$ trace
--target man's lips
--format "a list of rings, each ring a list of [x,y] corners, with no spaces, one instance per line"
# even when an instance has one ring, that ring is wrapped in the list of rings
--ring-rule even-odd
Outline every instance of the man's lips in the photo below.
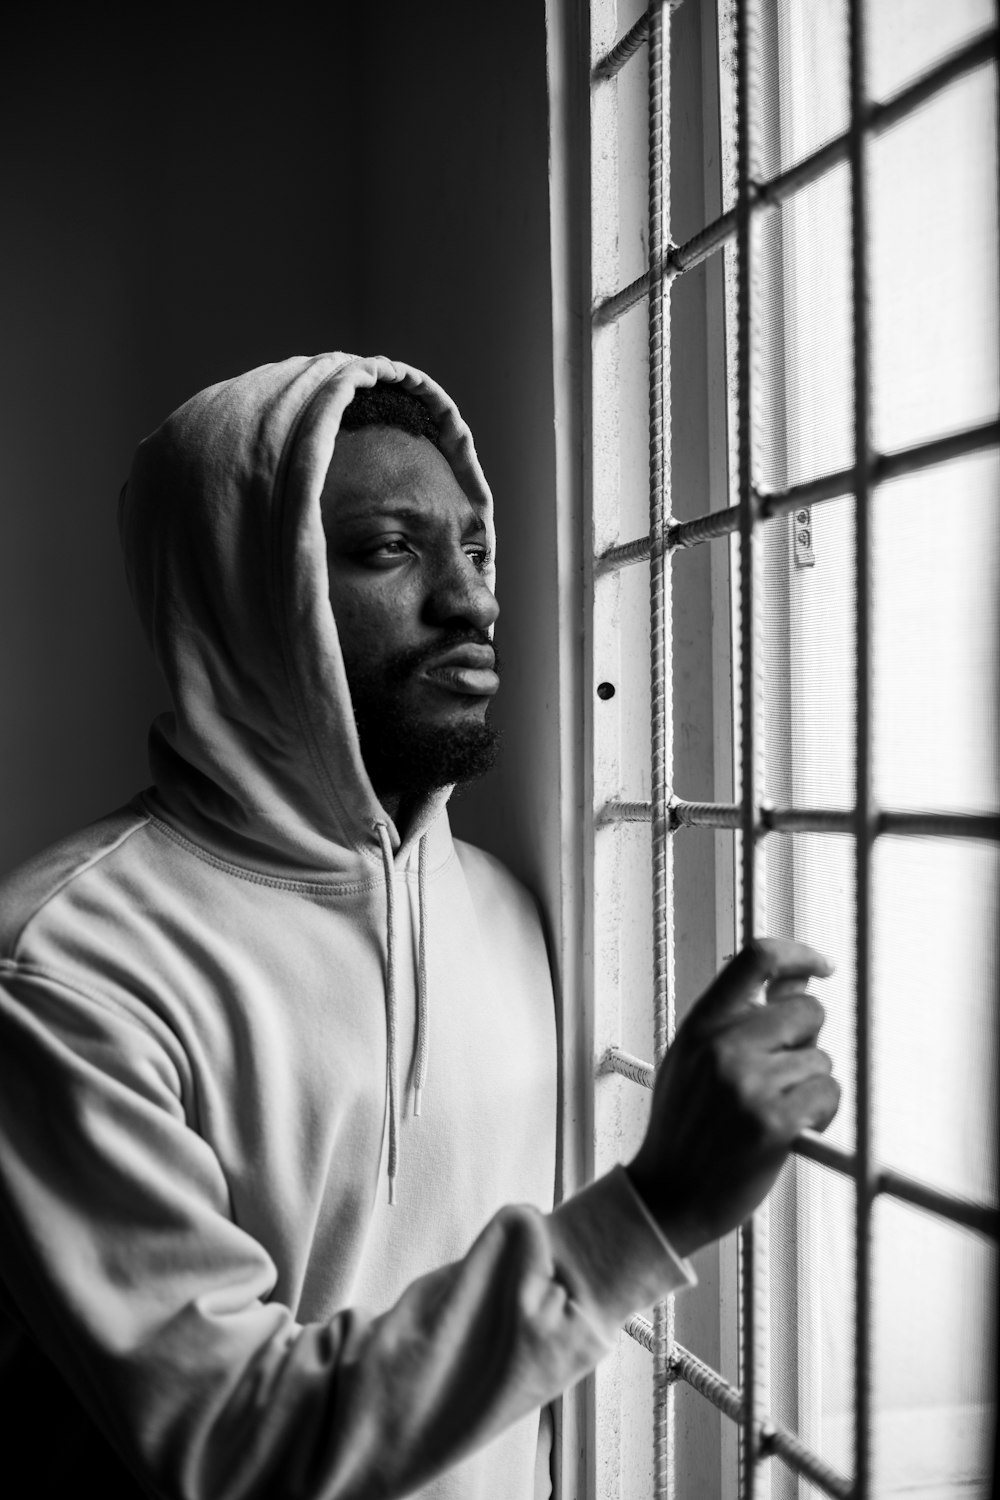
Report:
[[[422,666],[421,675],[437,685],[468,696],[492,696],[499,688],[499,678],[495,669],[495,656],[492,646],[473,643],[465,643],[433,657]]]

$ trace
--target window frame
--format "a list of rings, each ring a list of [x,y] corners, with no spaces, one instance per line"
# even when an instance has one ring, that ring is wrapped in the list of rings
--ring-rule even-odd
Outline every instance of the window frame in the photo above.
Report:
[[[742,1401],[740,1494],[767,1493],[765,1458],[774,1454],[833,1494],[869,1495],[867,1354],[870,1343],[871,1208],[883,1193],[997,1238],[997,1212],[983,1205],[968,1205],[881,1166],[872,1159],[870,1085],[871,856],[875,840],[883,832],[998,838],[998,818],[878,811],[871,798],[870,557],[867,503],[875,485],[891,475],[996,445],[1000,428],[995,422],[897,454],[877,454],[870,442],[865,152],[872,134],[903,115],[996,47],[996,27],[879,106],[864,97],[860,0],[850,0],[852,129],[834,146],[851,170],[856,458],[847,471],[771,495],[754,491],[747,421],[730,445],[725,431],[726,333],[706,315],[710,436],[703,503],[686,516],[665,518],[667,552],[714,537],[710,615],[713,667],[708,691],[714,718],[714,800],[688,804],[671,797],[665,816],[673,832],[686,825],[716,828],[714,949],[719,962],[733,950],[731,915],[740,907],[744,933],[755,932],[755,852],[761,834],[812,828],[851,835],[858,851],[858,1002],[857,1151],[854,1157],[812,1136],[800,1142],[799,1155],[850,1177],[859,1187],[857,1225],[856,1473],[850,1482],[830,1472],[790,1434],[776,1433],[753,1393],[754,1359],[744,1360],[742,1396],[673,1345],[673,1309],[659,1315],[657,1331],[632,1319],[632,1338],[657,1352],[666,1421],[676,1380],[685,1380],[722,1408]],[[658,549],[657,538],[608,537],[609,495],[617,488],[622,458],[598,395],[612,386],[615,362],[600,338],[646,290],[611,274],[616,259],[602,242],[609,181],[618,199],[617,163],[610,161],[600,93],[640,48],[668,46],[670,0],[650,6],[627,32],[609,24],[613,0],[594,0],[587,15],[567,0],[548,0],[557,464],[562,512],[579,531],[564,534],[561,573],[578,614],[565,616],[574,639],[562,701],[577,712],[570,738],[580,762],[567,768],[575,820],[564,869],[577,894],[565,899],[562,977],[572,971],[583,1007],[563,1015],[563,1192],[583,1184],[635,1126],[608,1128],[619,1107],[601,1096],[651,1082],[651,1062],[625,1056],[607,1039],[622,1011],[602,939],[602,900],[621,900],[601,863],[600,842],[609,824],[650,817],[649,805],[607,795],[616,730],[601,721],[596,689],[603,676],[604,627],[591,621],[588,605],[613,571]],[[862,768],[853,808],[836,813],[764,807],[757,782],[754,737],[754,570],[738,564],[753,553],[755,521],[840,495],[848,488],[858,496],[855,562],[859,578],[857,761]],[[623,1398],[630,1382],[621,1348],[605,1370],[563,1401],[559,1437],[562,1494],[619,1495]],[[723,307],[720,243],[735,238],[740,267],[748,266],[753,214],[770,191],[778,202],[819,175],[831,161],[830,147],[772,178],[769,189],[755,186],[748,121],[739,116],[737,205],[726,221],[708,190],[702,232],[668,254],[680,271],[704,257],[718,310]],[[750,410],[750,272],[737,272],[736,375],[740,410]],[[753,0],[720,0],[737,11],[736,92],[746,98],[756,60]],[[720,1367],[732,1360],[735,1251],[725,1244],[716,1251],[717,1315],[731,1342],[720,1344]],[[752,666],[742,673],[737,718],[742,724],[742,791],[733,799],[733,766],[722,727],[732,702],[732,656]],[[675,1492],[677,1456],[660,1442],[656,1494]],[[744,1300],[740,1337],[745,1347],[755,1345],[753,1297]],[[728,610],[730,567],[738,579],[741,625],[734,631]],[[756,1248],[753,1226],[743,1233],[740,1255],[745,1286]],[[721,1493],[735,1493],[735,1461],[722,1455]],[[714,0],[687,0],[687,9],[714,18]],[[739,869],[726,858],[736,832],[742,833]],[[714,106],[707,93],[699,129]]]

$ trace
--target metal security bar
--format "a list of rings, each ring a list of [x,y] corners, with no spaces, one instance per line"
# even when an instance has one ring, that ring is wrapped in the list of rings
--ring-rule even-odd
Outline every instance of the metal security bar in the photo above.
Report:
[[[872,812],[875,834],[920,837],[936,836],[1000,841],[1000,814],[947,813],[882,809]],[[762,800],[757,806],[756,837],[769,832],[786,833],[853,833],[855,816],[853,810],[794,808],[774,808]],[[740,804],[702,803],[671,797],[668,803],[668,822],[671,832],[683,827],[706,827],[738,830],[742,825],[743,808]],[[643,801],[607,802],[598,817],[601,823],[652,821],[651,803]]]
[[[876,833],[872,788],[872,680],[871,403],[867,180],[868,138],[863,124],[866,105],[864,17],[860,0],[849,0],[850,179],[854,389],[855,601],[855,701],[856,705],[855,790],[855,1135],[857,1158],[855,1178],[855,1361],[854,1402],[856,1495],[868,1500],[871,1481],[872,1213],[877,1186],[872,1151],[873,1127],[872,1082],[873,1065],[872,968],[873,849]]]
[[[990,1204],[968,1202],[874,1160],[871,1086],[872,1022],[872,855],[877,840],[886,835],[999,841],[1000,814],[963,814],[878,808],[872,797],[872,685],[871,496],[884,481],[1000,445],[1000,422],[994,421],[890,453],[872,449],[866,182],[868,143],[966,74],[997,60],[997,27],[978,36],[881,104],[866,98],[863,0],[848,0],[850,126],[846,132],[770,179],[758,178],[753,108],[760,41],[756,0],[736,0],[736,204],[681,245],[672,244],[668,229],[670,16],[681,0],[657,0],[591,69],[592,89],[601,90],[646,46],[648,69],[648,266],[641,276],[593,305],[595,334],[648,296],[649,414],[649,535],[607,546],[594,559],[594,578],[643,561],[650,565],[651,798],[647,801],[607,800],[595,813],[596,825],[651,824],[655,1053],[652,1063],[612,1046],[601,1056],[597,1073],[616,1073],[648,1089],[674,1030],[672,836],[682,827],[728,829],[740,834],[741,931],[744,943],[756,934],[757,857],[764,836],[807,832],[851,837],[855,851],[856,1009],[855,1152],[847,1152],[806,1131],[795,1145],[797,1155],[854,1182],[855,1191],[854,1474],[848,1480],[758,1409],[758,1239],[752,1222],[741,1236],[741,1391],[676,1342],[669,1307],[656,1308],[653,1324],[633,1317],[624,1330],[654,1357],[654,1495],[674,1497],[670,1388],[682,1380],[741,1428],[741,1496],[753,1500],[759,1464],[773,1456],[831,1497],[871,1500],[870,1398],[872,1213],[877,1198],[889,1197],[996,1240],[1000,1234],[1000,1212]],[[847,495],[854,496],[856,778],[851,809],[772,807],[761,797],[755,545],[759,522]],[[757,217],[846,161],[850,169],[854,456],[851,466],[781,490],[765,491],[754,484],[753,227]],[[673,554],[737,533],[739,539],[740,799],[728,804],[684,800],[672,791],[670,569]],[[736,241],[737,504],[680,523],[671,514],[669,319],[671,286],[678,276]]]
[[[755,1437],[761,1452],[769,1452],[781,1457],[789,1467],[836,1500],[850,1500],[852,1487],[849,1481],[815,1455],[791,1433],[777,1424],[761,1423]],[[670,1378],[684,1381],[733,1421],[743,1421],[744,1396],[696,1356],[676,1343],[671,1352],[669,1364]],[[641,1316],[634,1316],[625,1324],[625,1331],[638,1343],[651,1352],[654,1346],[653,1327]]]
[[[758,669],[755,534],[755,500],[753,481],[754,400],[752,342],[752,305],[755,299],[756,258],[752,254],[752,180],[758,159],[750,97],[757,80],[758,16],[754,0],[747,0],[736,8],[736,160],[737,176],[736,227],[737,263],[736,305],[737,413],[737,517],[739,540],[739,758],[741,767],[740,844],[741,910],[739,928],[744,944],[756,933],[758,702],[756,675]],[[762,1425],[758,1389],[758,1238],[756,1217],[751,1217],[740,1230],[740,1360],[743,1390],[741,1420],[741,1487],[746,1500],[754,1500],[757,1487],[758,1434]]]
[[[887,454],[871,453],[868,459],[869,484],[872,488],[894,478],[996,447],[1000,440],[1000,422],[993,421],[942,438]],[[841,498],[852,492],[855,470],[851,468],[819,477],[781,492],[769,492],[753,489],[756,520],[766,520],[826,501]],[[682,522],[667,522],[666,543],[669,550],[694,546],[729,535],[739,529],[740,507],[735,506]],[[650,552],[649,536],[610,547],[596,561],[597,569],[605,571],[649,559]]]
[[[656,1064],[662,1062],[674,1032],[673,958],[673,852],[669,834],[670,779],[673,757],[670,688],[672,681],[670,621],[671,611],[670,569],[666,538],[670,485],[670,299],[651,298],[648,311],[649,411],[650,681],[657,685],[651,703],[651,779],[654,1043]],[[660,0],[648,10],[649,109],[648,114],[648,218],[650,263],[659,264],[669,240],[667,187],[670,169],[670,57],[669,0]],[[654,1494],[673,1493],[672,1394],[669,1365],[674,1334],[673,1304],[669,1299],[656,1307],[654,1314]]]
[[[996,32],[991,28],[885,102],[867,104],[858,116],[859,126],[869,136],[883,133],[958,79],[996,56]],[[593,313],[598,324],[616,320],[648,294],[651,285],[672,279],[698,265],[738,235],[738,207],[715,220],[682,245],[669,247],[664,256],[640,277],[601,302]],[[774,178],[750,184],[750,213],[755,214],[776,206],[851,157],[852,135],[850,130]],[[643,37],[639,34],[623,62],[640,47]],[[597,78],[612,76],[594,71]]]

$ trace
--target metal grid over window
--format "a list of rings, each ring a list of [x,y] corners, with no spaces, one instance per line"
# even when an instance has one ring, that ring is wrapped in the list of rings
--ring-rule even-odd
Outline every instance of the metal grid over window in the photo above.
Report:
[[[877,1202],[891,1199],[996,1241],[999,1212],[990,1201],[972,1201],[877,1159],[872,1090],[874,1015],[873,861],[878,843],[888,838],[999,841],[1000,816],[994,811],[893,808],[876,803],[873,788],[873,496],[885,482],[973,455],[998,451],[1000,424],[995,418],[889,451],[876,451],[872,429],[869,155],[871,142],[976,70],[997,71],[997,27],[981,31],[887,98],[874,102],[866,88],[864,0],[847,2],[849,124],[809,154],[768,175],[761,172],[755,101],[764,50],[759,0],[736,0],[736,203],[679,244],[672,241],[669,224],[671,19],[681,0],[657,0],[592,66],[594,117],[599,120],[603,90],[626,69],[644,67],[648,78],[648,263],[640,275],[594,301],[594,385],[607,384],[617,358],[606,353],[599,337],[645,301],[647,313],[649,523],[647,534],[602,546],[595,559],[595,577],[605,577],[640,563],[649,563],[649,709],[651,744],[648,798],[607,797],[596,810],[600,827],[648,824],[651,830],[653,1058],[650,1063],[617,1046],[604,1053],[601,1066],[648,1089],[674,1029],[674,837],[681,828],[732,830],[738,837],[740,937],[745,943],[759,931],[760,860],[764,840],[804,834],[838,834],[851,840],[854,853],[854,991],[851,1149],[806,1134],[796,1153],[851,1184],[855,1204],[854,1283],[853,1465],[843,1474],[765,1409],[759,1376],[763,1289],[760,1232],[751,1222],[740,1235],[740,1389],[676,1341],[671,1307],[658,1307],[652,1323],[634,1317],[626,1330],[653,1357],[654,1494],[675,1495],[672,1390],[681,1381],[740,1427],[740,1492],[750,1500],[761,1493],[762,1465],[777,1461],[822,1493],[864,1500],[875,1493],[871,1468],[872,1224]],[[853,595],[854,783],[852,807],[771,805],[762,784],[760,534],[764,522],[853,496]],[[850,321],[853,370],[853,461],[781,487],[758,479],[754,337],[761,255],[754,222],[846,165],[849,176]],[[738,797],[729,803],[686,799],[673,782],[671,568],[704,544],[738,536]],[[681,278],[727,246],[735,248],[735,503],[680,522],[672,513],[670,295]],[[597,459],[593,485],[603,480]]]

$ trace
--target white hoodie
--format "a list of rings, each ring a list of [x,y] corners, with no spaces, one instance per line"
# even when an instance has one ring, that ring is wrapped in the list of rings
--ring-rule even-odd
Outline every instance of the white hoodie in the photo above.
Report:
[[[29,1388],[74,1449],[73,1477],[87,1490],[107,1440],[146,1492],[191,1500],[318,1500],[415,1494],[460,1500],[525,1500],[548,1493],[548,1427],[538,1410],[595,1365],[626,1316],[686,1281],[620,1169],[552,1212],[556,1104],[553,998],[542,934],[532,900],[495,859],[451,838],[443,793],[427,801],[402,840],[376,798],[361,759],[328,589],[319,499],[343,410],[359,387],[390,379],[421,396],[442,424],[442,449],[492,536],[492,502],[467,429],[450,399],[423,374],[396,363],[330,354],[272,364],[198,394],[141,445],[120,507],[129,584],[175,705],[150,734],[154,787],[123,809],[49,850],[0,885],[0,1308],[0,1370],[7,1375],[6,1417]],[[58,1446],[33,1456],[32,1494],[47,1498],[45,1474],[61,1474]],[[103,1495],[137,1493],[102,1472]]]

